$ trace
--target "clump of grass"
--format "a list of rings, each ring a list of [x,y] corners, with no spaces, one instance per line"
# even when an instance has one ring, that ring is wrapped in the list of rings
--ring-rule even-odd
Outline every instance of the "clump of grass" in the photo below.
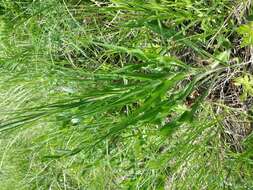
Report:
[[[1,149],[1,164],[3,188],[44,189],[246,189],[252,187],[252,152],[250,148],[252,144],[251,109],[251,95],[247,81],[238,80],[243,76],[249,75],[252,57],[250,44],[244,43],[251,38],[241,23],[250,24],[245,18],[252,14],[250,1],[240,1],[216,0],[211,2],[201,1],[196,2],[184,0],[174,2],[162,0],[158,1],[117,0],[109,1],[15,1],[1,0],[1,38],[0,55],[2,78],[0,94],[2,94],[0,131],[2,147],[9,147]],[[15,177],[10,179],[13,172]]]

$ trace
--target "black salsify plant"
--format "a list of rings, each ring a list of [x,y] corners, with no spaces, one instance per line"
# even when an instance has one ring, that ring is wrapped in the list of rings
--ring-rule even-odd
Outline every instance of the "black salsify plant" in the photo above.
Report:
[[[109,137],[117,135],[129,127],[134,127],[139,125],[158,124],[165,120],[173,111],[175,107],[181,104],[185,104],[188,97],[200,86],[205,86],[202,93],[195,100],[192,104],[191,108],[174,118],[170,118],[171,121],[161,126],[158,131],[161,135],[168,136],[180,126],[185,123],[190,124],[194,119],[194,117],[200,105],[208,95],[213,82],[217,74],[227,68],[222,67],[207,71],[200,68],[195,68],[188,65],[173,57],[166,56],[162,56],[155,54],[148,54],[138,49],[130,49],[98,42],[92,42],[95,44],[115,51],[115,53],[126,53],[136,57],[143,62],[139,64],[131,64],[110,73],[99,72],[95,73],[85,72],[81,70],[75,71],[70,71],[64,68],[66,75],[75,75],[76,80],[94,81],[99,87],[102,80],[102,84],[99,90],[95,88],[90,90],[87,94],[83,94],[76,97],[60,101],[55,103],[27,109],[15,112],[13,117],[1,123],[1,131],[12,129],[19,127],[38,119],[42,117],[46,117],[77,108],[76,116],[81,118],[86,116],[91,117],[99,114],[102,120],[106,112],[111,112],[131,104],[137,104],[129,114],[121,116],[114,122],[104,125],[101,122],[100,127],[108,132],[102,131],[101,135],[94,144],[96,144]],[[81,146],[67,154],[73,155],[81,151],[84,148]],[[129,81],[127,85],[122,82],[125,80]],[[96,147],[92,143],[91,147]],[[158,73],[157,68],[161,69]],[[148,68],[149,72],[144,70]]]
[[[211,87],[216,75],[226,69],[228,64],[212,55],[203,49],[193,40],[189,40],[180,32],[178,32],[174,29],[170,29],[160,22],[159,17],[148,21],[142,22],[142,20],[136,21],[138,27],[146,27],[151,31],[157,34],[164,40],[175,41],[180,45],[187,46],[202,56],[218,61],[222,65],[217,68],[212,69],[208,68],[199,68],[183,62],[173,56],[161,55],[154,53],[147,53],[137,48],[129,48],[97,41],[93,40],[90,44],[102,48],[107,49],[114,52],[114,54],[123,53],[135,57],[139,60],[139,64],[129,64],[121,68],[108,73],[100,72],[85,72],[80,69],[73,71],[59,67],[55,68],[56,72],[66,71],[66,74],[75,76],[76,80],[82,80],[95,82],[99,86],[99,90],[95,88],[86,94],[51,104],[31,108],[27,110],[17,111],[12,118],[1,122],[1,131],[12,129],[38,119],[44,117],[77,108],[79,109],[78,116],[85,116],[102,115],[104,116],[106,112],[119,109],[127,105],[138,104],[131,113],[118,119],[109,125],[114,127],[104,126],[100,128],[107,128],[107,133],[102,135],[98,142],[111,135],[115,135],[130,126],[134,126],[138,124],[152,124],[158,123],[166,119],[173,111],[174,107],[180,104],[185,104],[187,98],[200,86],[204,89],[198,98],[196,98],[191,108],[175,118],[170,119],[171,121],[160,127],[161,134],[169,134],[182,124],[191,122],[201,103],[209,94],[209,87]],[[136,27],[136,25],[129,21],[124,27]],[[129,9],[135,10],[136,7],[129,6]],[[146,12],[150,7],[140,10]],[[129,81],[127,85],[122,82],[125,80]],[[78,152],[79,148],[73,152]]]

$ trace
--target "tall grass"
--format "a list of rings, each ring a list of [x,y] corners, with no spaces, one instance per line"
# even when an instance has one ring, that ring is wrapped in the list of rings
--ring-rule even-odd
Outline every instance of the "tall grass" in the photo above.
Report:
[[[251,81],[252,47],[250,26],[252,14],[251,1],[240,1],[216,0],[212,1],[122,0],[102,1],[54,0],[36,1],[0,0],[0,21],[1,103],[0,130],[0,184],[3,189],[233,189],[249,189],[253,186],[252,173],[252,148],[251,99],[253,86]]]

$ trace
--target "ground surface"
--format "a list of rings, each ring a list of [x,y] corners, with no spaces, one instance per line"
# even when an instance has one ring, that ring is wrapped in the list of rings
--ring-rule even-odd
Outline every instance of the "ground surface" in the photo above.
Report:
[[[252,77],[253,55],[253,13],[251,0],[215,0],[209,1],[177,0],[17,0],[0,0],[0,189],[9,190],[51,189],[55,190],[140,189],[219,190],[253,189],[253,165],[252,109],[253,81]]]

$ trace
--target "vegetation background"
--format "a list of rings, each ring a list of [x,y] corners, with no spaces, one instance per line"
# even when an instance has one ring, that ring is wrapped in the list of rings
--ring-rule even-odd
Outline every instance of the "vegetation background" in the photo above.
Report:
[[[108,189],[197,189],[236,189],[253,189],[253,138],[252,134],[253,56],[253,12],[251,0],[122,0],[0,0],[0,190],[55,189],[59,190]]]

